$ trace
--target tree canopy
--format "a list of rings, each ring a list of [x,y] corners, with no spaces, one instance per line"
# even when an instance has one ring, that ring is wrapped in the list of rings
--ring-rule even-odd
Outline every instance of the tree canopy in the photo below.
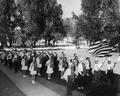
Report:
[[[16,40],[20,41],[23,46],[28,39],[35,42],[40,39],[42,38],[45,39],[46,43],[46,45],[49,45],[51,40],[57,41],[56,40],[60,39],[66,35],[65,28],[63,23],[62,14],[63,14],[61,5],[57,3],[57,0],[1,0],[0,3],[0,31],[1,31],[0,35],[1,39],[1,43],[4,44],[3,42],[4,42],[8,41],[10,44],[10,46],[15,39],[16,42]],[[18,27],[19,29],[19,30],[17,29]],[[5,39],[2,39],[3,38]]]
[[[105,38],[108,39],[114,36],[119,34],[119,30],[118,30],[120,22],[119,23],[120,19],[119,16],[119,12],[118,5],[119,7],[117,0],[82,0],[82,9],[83,13],[79,16],[74,16],[74,17],[76,20],[77,29],[76,34],[82,35],[82,36],[91,41],[95,41],[100,40]]]

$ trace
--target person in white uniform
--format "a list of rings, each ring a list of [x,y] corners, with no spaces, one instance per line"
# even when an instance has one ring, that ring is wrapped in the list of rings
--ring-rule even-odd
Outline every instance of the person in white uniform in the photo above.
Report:
[[[114,86],[119,93],[120,93],[120,55],[119,55],[115,62],[115,66],[114,64],[113,69],[114,83]]]
[[[27,57],[28,56],[24,55],[21,61],[21,65],[22,65],[21,69],[23,72],[23,77],[26,77],[27,73],[28,65]]]
[[[52,58],[52,55],[51,57],[49,53],[49,58],[45,65],[46,65],[47,69],[46,71],[47,75],[47,77],[50,81],[51,77],[51,76],[53,72],[54,62]]]
[[[33,59],[30,65],[29,69],[30,73],[32,76],[32,83],[35,84],[36,75],[37,73],[37,69],[36,58],[34,56]]]
[[[38,55],[36,59],[37,67],[37,75],[40,76],[41,76],[41,72],[42,62],[42,54],[39,54],[39,57]]]

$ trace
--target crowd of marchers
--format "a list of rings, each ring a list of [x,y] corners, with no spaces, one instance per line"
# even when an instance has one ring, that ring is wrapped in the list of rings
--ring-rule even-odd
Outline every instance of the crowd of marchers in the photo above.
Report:
[[[32,77],[32,84],[35,84],[36,78],[36,76],[40,76],[44,73],[46,72],[47,79],[51,80],[50,79],[54,76],[51,74],[55,73],[59,73],[61,77],[60,78],[64,80],[66,80],[68,93],[70,93],[72,89],[72,84],[75,84],[77,89],[82,90],[85,88],[86,84],[86,77],[90,77],[91,78],[96,82],[100,81],[101,83],[105,83],[109,80],[111,83],[111,86],[115,81],[116,83],[116,77],[118,81],[120,77],[120,57],[118,56],[115,61],[111,60],[113,59],[109,57],[103,62],[101,62],[99,58],[95,58],[93,62],[91,62],[91,58],[89,57],[84,58],[81,56],[82,57],[78,57],[76,53],[73,53],[73,55],[69,61],[68,60],[65,53],[63,52],[60,53],[58,58],[58,52],[47,51],[31,50],[19,50],[15,49],[15,50],[8,51],[2,50],[0,54],[1,65],[2,64],[6,66],[10,69],[14,71],[16,73],[19,71],[23,73],[23,77],[26,79],[29,73]],[[108,80],[106,80],[107,78]]]

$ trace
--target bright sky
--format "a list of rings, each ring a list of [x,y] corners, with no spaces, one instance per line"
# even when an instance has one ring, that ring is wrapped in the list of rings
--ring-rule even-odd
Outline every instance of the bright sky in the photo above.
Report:
[[[81,12],[80,8],[81,10],[81,0],[57,0],[59,4],[62,4],[63,14],[63,18],[72,17],[72,12],[75,12],[76,15],[79,15]]]

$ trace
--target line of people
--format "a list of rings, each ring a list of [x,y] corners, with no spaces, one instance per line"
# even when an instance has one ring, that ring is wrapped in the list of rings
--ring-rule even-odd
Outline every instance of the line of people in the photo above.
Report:
[[[87,80],[88,77],[93,79],[95,82],[99,81],[103,83],[106,83],[106,78],[110,80],[112,84],[113,80],[113,70],[117,62],[115,63],[109,58],[106,59],[105,62],[101,62],[97,57],[92,63],[90,57],[86,57],[85,59],[81,56],[82,57],[78,57],[77,54],[74,54],[70,60],[68,61],[65,53],[63,52],[62,51],[60,58],[56,52],[43,51],[39,51],[31,50],[33,51],[24,50],[20,51],[16,50],[8,51],[3,50],[0,54],[0,57],[1,63],[13,70],[16,74],[20,69],[22,71],[23,75],[23,77],[27,77],[28,73],[32,75],[32,82],[34,85],[36,77],[36,76],[40,76],[44,73],[46,72],[47,76],[48,79],[50,80],[53,73],[59,73],[60,71],[60,78],[66,80],[68,84],[68,94],[71,92],[72,88],[71,88],[74,81],[75,87],[76,85],[79,90],[83,90],[85,86],[87,86],[88,81]],[[120,59],[118,60],[119,62],[120,60]]]

